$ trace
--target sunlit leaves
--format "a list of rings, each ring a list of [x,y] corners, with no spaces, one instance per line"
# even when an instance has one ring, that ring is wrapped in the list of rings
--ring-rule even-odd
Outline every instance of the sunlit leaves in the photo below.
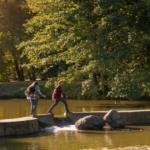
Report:
[[[98,79],[99,85],[110,85],[112,89],[109,93],[109,96],[118,97],[125,97],[131,99],[140,99],[143,94],[149,91],[149,79],[146,74],[148,74],[150,57],[149,48],[150,41],[149,16],[150,9],[148,1],[140,0],[141,1],[113,0],[90,0],[86,1],[58,0],[28,0],[29,9],[37,15],[30,20],[25,25],[28,34],[35,35],[30,40],[21,44],[20,47],[24,49],[23,55],[26,55],[30,61],[29,65],[36,67],[51,67],[64,61],[68,66],[67,70],[60,73],[57,78],[49,79],[48,84],[56,83],[56,81],[62,79],[70,83],[75,82],[88,75],[99,72],[101,75]],[[83,84],[83,92],[89,88],[89,80],[85,81]]]

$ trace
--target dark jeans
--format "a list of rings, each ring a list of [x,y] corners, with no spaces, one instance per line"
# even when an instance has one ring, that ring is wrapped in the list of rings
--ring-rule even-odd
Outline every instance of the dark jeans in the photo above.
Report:
[[[65,98],[63,98],[55,100],[54,104],[52,105],[48,111],[52,111],[53,109],[60,101],[64,104],[66,111],[69,111],[68,106],[68,105]]]
[[[35,115],[37,107],[38,103],[38,99],[32,99],[30,100],[31,104],[31,113],[34,113]]]

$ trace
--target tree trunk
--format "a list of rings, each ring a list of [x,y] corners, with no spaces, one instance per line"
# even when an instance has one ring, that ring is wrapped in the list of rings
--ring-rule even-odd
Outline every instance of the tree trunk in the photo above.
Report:
[[[104,85],[104,94],[107,95],[109,91],[108,85]]]
[[[20,73],[18,63],[16,59],[14,62],[15,63],[15,67],[18,78],[19,82],[20,80]]]
[[[15,68],[13,69],[12,78],[13,80],[17,80],[16,72]]]
[[[27,73],[30,80],[31,82],[33,80],[31,74],[29,70],[28,69]]]
[[[96,76],[96,73],[93,73],[93,77],[95,85],[99,88],[99,84]],[[102,91],[98,89],[99,90],[97,90],[100,96],[104,94],[103,93]]]
[[[107,95],[109,91],[108,85],[104,85],[104,94]],[[107,80],[108,78],[108,76],[104,76],[104,79]]]
[[[35,71],[32,71],[32,78],[35,82],[36,80],[36,78]]]
[[[20,70],[20,81],[24,81],[24,72],[22,67]]]
[[[15,67],[18,78],[18,81],[24,81],[23,69],[22,67],[20,71],[19,68],[17,60],[15,60],[14,63],[15,63]]]

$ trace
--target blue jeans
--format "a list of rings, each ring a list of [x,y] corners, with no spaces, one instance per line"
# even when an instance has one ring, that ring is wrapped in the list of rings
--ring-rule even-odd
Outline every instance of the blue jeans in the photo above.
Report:
[[[65,98],[60,98],[62,99],[56,99],[54,103],[50,108],[48,111],[52,111],[53,109],[60,101],[64,104],[66,111],[69,111],[68,106],[68,105]]]
[[[31,113],[34,113],[35,115],[37,107],[38,103],[38,99],[30,99],[31,105]]]

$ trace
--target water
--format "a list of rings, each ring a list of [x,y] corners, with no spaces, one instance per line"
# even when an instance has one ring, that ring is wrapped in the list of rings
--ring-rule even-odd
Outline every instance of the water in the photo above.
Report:
[[[148,137],[150,137],[150,126],[128,126],[124,129],[120,130],[114,130],[106,129],[99,131],[77,131],[73,125],[71,126],[63,127],[61,128],[56,126],[43,129],[39,133],[28,135],[8,137],[0,137],[0,150],[48,150],[46,149],[53,150],[81,150],[100,149],[106,147],[112,148],[117,147],[122,147],[140,145],[150,145],[150,141]],[[135,102],[122,101],[119,103],[115,103],[115,101],[82,101],[68,100],[68,104],[71,111],[75,112],[92,111],[97,111],[114,109],[119,110],[132,110],[139,109],[137,110],[146,109],[150,109],[150,102],[146,101],[147,102],[143,102],[133,101]],[[14,118],[28,116],[30,112],[30,102],[27,100],[0,100],[0,119]],[[45,114],[53,102],[54,101],[48,100],[40,100],[38,105],[37,114]],[[56,107],[53,112],[54,112],[55,116],[63,116],[65,110],[63,104],[59,103]]]
[[[58,127],[59,126],[48,127],[40,130],[43,131],[50,131],[54,132],[65,131],[76,131],[77,130],[74,125],[69,125],[71,126]]]
[[[135,110],[150,109],[150,101],[127,101],[122,101],[119,103],[114,102],[116,101],[105,101],[107,100],[101,101],[95,101],[81,100],[83,101],[77,100],[67,100],[69,108],[72,112],[76,112],[95,111],[103,111],[113,109],[120,111],[118,110]],[[28,100],[0,100],[0,119],[16,118],[20,117],[29,116],[30,110],[30,101]],[[55,101],[50,100],[46,100],[40,99],[38,104],[37,113],[38,114],[46,114],[48,110],[53,103]],[[65,109],[63,104],[60,102],[54,109],[53,111],[56,117],[57,116],[64,116]]]

